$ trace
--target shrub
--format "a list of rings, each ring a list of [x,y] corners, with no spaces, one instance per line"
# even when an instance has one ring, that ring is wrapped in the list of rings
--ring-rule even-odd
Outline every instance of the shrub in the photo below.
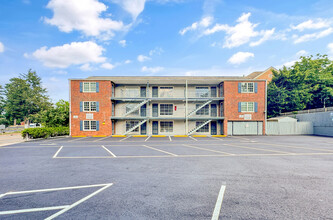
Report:
[[[22,133],[21,132],[23,138],[27,137],[32,139],[39,138],[45,138],[58,136],[69,135],[69,128],[67,127],[44,127],[40,128],[28,128],[23,130]]]

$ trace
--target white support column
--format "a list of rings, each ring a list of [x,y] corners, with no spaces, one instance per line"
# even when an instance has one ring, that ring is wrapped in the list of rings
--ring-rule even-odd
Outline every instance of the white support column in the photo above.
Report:
[[[185,128],[185,134],[189,133],[188,132],[188,81],[186,80],[185,95],[185,102],[186,100],[185,107],[185,117],[186,121]]]

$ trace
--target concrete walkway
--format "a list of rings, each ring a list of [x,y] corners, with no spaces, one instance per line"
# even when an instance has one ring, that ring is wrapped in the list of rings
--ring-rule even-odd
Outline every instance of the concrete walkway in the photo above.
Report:
[[[21,133],[13,133],[11,134],[6,134],[0,135],[0,147],[3,146],[9,145],[11,144],[23,142],[24,140],[21,135]]]

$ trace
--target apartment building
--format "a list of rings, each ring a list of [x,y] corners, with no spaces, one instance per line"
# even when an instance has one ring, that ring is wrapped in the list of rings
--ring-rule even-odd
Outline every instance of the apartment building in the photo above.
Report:
[[[98,136],[121,135],[249,135],[265,135],[266,101],[266,80],[250,79],[243,77],[194,77],[190,76],[152,77],[139,76],[123,77],[89,77],[85,79],[70,79],[70,136]]]

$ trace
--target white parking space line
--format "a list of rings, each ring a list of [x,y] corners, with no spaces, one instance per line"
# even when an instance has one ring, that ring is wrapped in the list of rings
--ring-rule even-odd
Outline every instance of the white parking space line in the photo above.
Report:
[[[132,136],[128,136],[124,138],[120,140],[118,141],[121,142],[131,137]]]
[[[89,138],[90,137],[81,137],[83,138],[79,137],[81,138],[77,138],[67,141],[68,142],[73,142],[79,140],[81,140]]]
[[[168,136],[170,141],[172,141],[171,136]]]
[[[226,187],[225,185],[221,185],[221,186],[218,196],[215,206],[211,220],[218,220],[219,218],[220,213],[222,205],[224,195]]]
[[[70,207],[67,204],[66,206],[62,206],[46,207],[40,208],[24,209],[18,210],[2,211],[1,210],[0,215],[6,215],[17,214],[31,212],[45,211],[54,210],[62,209]]]
[[[145,140],[145,142],[149,140],[151,136],[148,136]]]
[[[174,156],[178,156],[178,155],[165,151],[152,147],[145,145],[140,145],[145,147],[151,149],[164,153]]]
[[[78,201],[67,207],[56,213],[45,219],[46,220],[51,220],[64,213],[80,204],[85,201],[99,193],[111,186],[113,185],[113,183],[105,185],[103,188],[102,188],[87,196]]]
[[[106,137],[105,137],[92,141],[93,142],[97,142],[108,138],[112,136],[108,136]]]
[[[62,145],[54,155],[53,158],[56,158],[60,151],[61,151],[63,147]]]
[[[214,137],[208,136],[209,138],[214,139],[221,141],[222,141],[224,140],[220,138],[216,138]]]
[[[88,188],[97,187],[106,186],[111,184],[112,185],[114,183],[109,183],[107,184],[102,184],[88,185],[78,186],[68,187],[54,188],[44,189],[34,190],[20,191],[14,192],[16,191],[11,191],[0,195],[0,198],[7,195],[27,194],[30,193],[46,192],[55,191],[65,190],[76,189]]]
[[[192,137],[193,136],[187,136],[190,138],[196,141],[198,141],[198,140]]]
[[[268,145],[280,147],[290,148],[301,149],[305,149],[317,151],[332,152],[333,152],[333,150],[328,149],[314,148],[308,147],[304,147],[291,145],[287,145],[275,144],[262,142],[259,144]]]
[[[116,155],[104,146],[102,145],[101,147],[103,148],[114,157],[118,157]]]
[[[186,147],[194,148],[207,151],[218,153],[221,153],[232,156],[236,154],[233,154],[221,151],[214,150],[210,149],[204,148],[199,147],[185,144],[181,144]]]
[[[238,148],[253,149],[259,151],[264,151],[271,152],[286,154],[294,155],[295,153],[286,152],[284,151],[280,151],[274,150],[264,149],[253,147],[240,146],[232,144],[224,144],[224,145]]]

